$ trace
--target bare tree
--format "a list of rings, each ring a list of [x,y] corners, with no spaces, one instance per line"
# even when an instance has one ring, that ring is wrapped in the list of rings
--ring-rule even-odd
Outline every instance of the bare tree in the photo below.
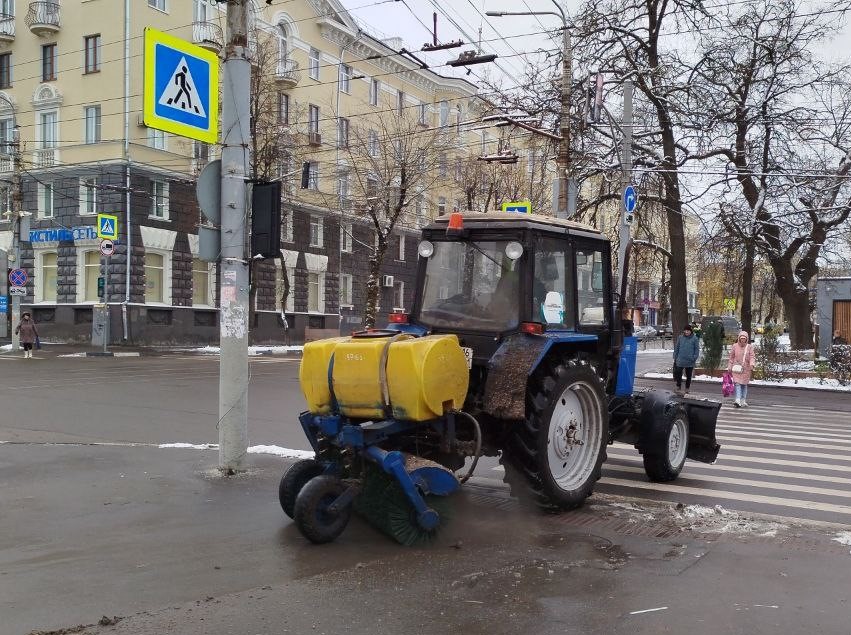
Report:
[[[416,218],[417,205],[444,180],[440,175],[440,157],[448,154],[452,146],[449,129],[432,129],[422,125],[412,113],[379,113],[363,120],[349,130],[350,137],[343,151],[344,163],[338,166],[340,183],[345,183],[354,204],[354,211],[367,219],[375,233],[375,244],[370,256],[366,306],[364,312],[364,323],[367,328],[374,327],[379,296],[381,273],[390,238],[397,229],[417,227],[424,219]]]

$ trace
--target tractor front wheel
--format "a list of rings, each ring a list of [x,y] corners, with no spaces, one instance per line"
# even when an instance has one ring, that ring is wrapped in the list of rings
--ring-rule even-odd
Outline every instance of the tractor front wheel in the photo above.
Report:
[[[541,507],[555,511],[579,507],[592,492],[595,483],[600,477],[602,464],[606,457],[606,446],[608,439],[608,413],[601,381],[590,366],[578,360],[572,360],[568,363],[555,365],[549,372],[530,380],[527,417],[512,433],[501,458],[512,493],[522,499],[531,500]]]
[[[684,465],[687,456],[688,448],[689,424],[686,409],[682,406],[678,406],[657,425],[662,427],[661,434],[656,435],[660,442],[655,448],[644,448],[643,453],[643,461],[645,472],[650,480],[656,482],[667,482],[675,480],[679,475]]]

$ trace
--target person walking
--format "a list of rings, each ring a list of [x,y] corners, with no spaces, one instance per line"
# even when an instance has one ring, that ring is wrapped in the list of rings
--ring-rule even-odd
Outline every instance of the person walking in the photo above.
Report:
[[[38,337],[38,332],[29,312],[25,312],[22,316],[21,321],[16,328],[15,333],[20,335],[20,341],[24,349],[25,358],[32,358],[33,354],[33,348]]]
[[[749,343],[749,333],[743,330],[739,334],[736,343],[731,346],[727,369],[732,375],[735,388],[735,408],[747,407],[747,400],[748,385],[751,379],[752,371],[755,366],[755,354],[753,346]]]
[[[676,384],[677,393],[681,395],[686,393],[690,388],[694,368],[699,356],[699,339],[694,334],[691,326],[687,325],[683,330],[682,335],[678,337],[674,351],[674,377]],[[682,384],[683,372],[685,372],[685,391],[682,390]]]

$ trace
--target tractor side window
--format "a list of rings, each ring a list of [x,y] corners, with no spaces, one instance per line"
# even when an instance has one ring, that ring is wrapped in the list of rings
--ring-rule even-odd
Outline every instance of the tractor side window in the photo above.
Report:
[[[576,250],[576,275],[579,321],[581,325],[591,326],[596,325],[602,325],[606,323],[606,313],[605,308],[603,256],[602,251],[590,250]]]
[[[563,241],[545,239],[540,241],[535,251],[534,273],[532,295],[533,300],[532,311],[532,319],[555,329],[573,327],[572,304],[566,267],[567,257]]]

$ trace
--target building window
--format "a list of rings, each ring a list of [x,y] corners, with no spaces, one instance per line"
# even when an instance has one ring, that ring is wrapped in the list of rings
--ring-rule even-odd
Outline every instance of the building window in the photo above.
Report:
[[[315,80],[319,80],[320,76],[320,51],[312,47],[309,52],[309,77]]]
[[[84,286],[82,296],[83,302],[96,302],[99,300],[98,295],[98,279],[100,275],[100,264],[101,256],[98,251],[85,251],[83,258],[83,274]]]
[[[349,140],[350,122],[348,118],[340,117],[338,121],[338,137],[337,139],[339,148],[348,148],[349,144]]]
[[[10,88],[12,84],[12,72],[11,53],[0,54],[0,88]]]
[[[318,184],[319,182],[319,165],[317,161],[310,161],[308,167],[308,189],[313,190],[319,190]]]
[[[309,106],[308,128],[308,132],[313,135],[319,133],[319,121],[320,113],[319,106],[311,104]]]
[[[405,261],[405,244],[406,240],[404,235],[400,235],[399,237],[397,259],[399,261]]]
[[[348,170],[341,170],[338,174],[338,198],[340,209],[347,209],[349,206],[349,184],[350,178]]]
[[[419,119],[418,123],[421,125],[427,125],[427,103],[419,103]]]
[[[284,225],[283,230],[283,240],[286,242],[293,242],[294,238],[293,225],[294,223],[293,212],[294,211],[290,210],[283,213],[282,221]]]
[[[378,157],[380,153],[378,134],[375,130],[368,130],[368,152],[369,156],[374,157]]]
[[[58,271],[57,252],[45,252],[40,255],[40,292],[38,296],[38,301],[47,302],[56,302],[57,298],[58,277],[57,273]]]
[[[324,274],[320,272],[315,272],[309,271],[307,275],[308,289],[308,304],[307,308],[308,312],[313,312],[324,313]]]
[[[352,67],[341,63],[339,73],[339,82],[340,90],[346,93],[350,92],[351,85],[352,71]]]
[[[151,182],[151,216],[158,219],[169,220],[169,183],[162,181],[155,180]]]
[[[43,218],[54,218],[54,199],[53,184],[50,182],[39,182],[37,186],[37,197],[38,213]]]
[[[378,106],[378,98],[380,90],[380,81],[377,79],[371,79],[370,83],[369,100],[369,104],[372,106]]]
[[[165,279],[164,270],[164,264],[165,260],[163,255],[155,253],[147,252],[145,255],[145,303],[164,303],[164,283]]]
[[[50,149],[56,147],[57,139],[57,114],[54,110],[50,112],[41,112],[39,118],[39,147],[42,149]]]
[[[399,90],[397,94],[397,115],[402,116],[404,108],[405,102],[405,94],[403,91]]]
[[[416,227],[418,228],[422,227],[425,223],[425,205],[424,196],[421,194],[416,197],[415,202],[415,215]]]
[[[394,289],[393,310],[404,310],[404,303],[405,285],[404,281],[395,281],[394,284]]]
[[[84,73],[94,73],[100,71],[101,57],[100,46],[101,48],[101,36],[99,34],[84,37],[84,48],[85,52],[84,63]]]
[[[148,128],[148,144],[151,148],[159,150],[166,150],[166,132],[152,128]]]
[[[166,10],[166,0],[148,0],[148,6],[159,10],[165,12]]]
[[[343,307],[353,307],[353,276],[350,274],[341,274],[340,295],[340,305]]]
[[[97,214],[97,204],[98,180],[95,176],[90,178],[80,179],[79,184],[79,209],[80,215],[92,215]]]
[[[347,252],[352,252],[353,242],[353,225],[350,223],[346,223],[341,226],[341,247],[342,251]]]
[[[310,215],[310,240],[309,245],[312,247],[321,247],[324,245],[323,234],[323,220],[321,216]]]
[[[94,106],[88,106],[84,108],[85,130],[85,143],[89,144],[101,142],[101,108],[98,104]]]
[[[192,263],[192,271],[193,297],[192,302],[194,306],[212,306],[211,286],[210,283],[211,273],[209,263],[197,258],[193,258]]]
[[[439,116],[439,126],[444,127],[448,125],[449,115],[449,103],[445,100],[440,101]]]
[[[438,215],[441,216],[445,214],[446,212],[446,198],[442,196],[438,198]]]
[[[367,205],[371,207],[375,204],[378,197],[378,181],[376,177],[372,176],[367,176],[366,183],[366,199]]]
[[[278,119],[278,123],[284,125],[289,125],[289,95],[280,91],[278,94],[278,106],[277,111]]]
[[[42,46],[42,81],[55,81],[57,72],[57,45],[54,43]]]
[[[448,157],[444,152],[439,155],[438,163],[439,175],[441,178],[445,178],[448,173]]]

